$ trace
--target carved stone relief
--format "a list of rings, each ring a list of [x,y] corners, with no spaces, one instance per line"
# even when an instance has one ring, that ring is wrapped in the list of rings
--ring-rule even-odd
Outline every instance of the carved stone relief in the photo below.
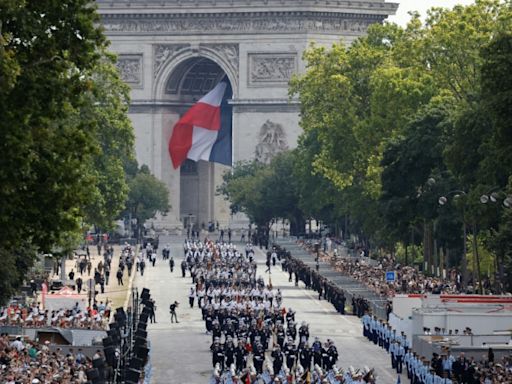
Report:
[[[248,79],[249,85],[279,85],[286,86],[293,73],[297,71],[297,55],[294,53],[260,53],[262,54],[249,53],[249,75]]]
[[[168,15],[131,15],[127,17],[120,15],[103,15],[103,24],[107,33],[141,33],[162,34],[166,33],[181,34],[199,33],[209,34],[217,32],[226,32],[230,33],[241,32],[255,33],[262,32],[303,32],[307,31],[330,32],[352,32],[358,34],[364,34],[370,24],[380,22],[384,18],[367,15],[356,18],[348,17],[344,14],[318,15],[295,13],[295,14],[275,12],[245,15],[230,13],[223,13],[193,16],[172,14]]]
[[[190,44],[161,44],[154,46],[154,69],[153,73],[155,78],[157,76],[162,68],[164,63],[168,60],[174,56],[180,51],[186,48],[190,47]]]
[[[231,71],[235,74],[235,78],[238,79],[239,59],[239,44],[221,43],[218,44],[200,44],[200,49],[208,49],[213,51],[224,58],[231,68]]]
[[[275,123],[269,120],[268,120],[261,126],[259,137],[259,142],[256,147],[255,154],[255,159],[263,163],[268,164],[278,153],[288,149],[286,134],[281,124]]]
[[[141,54],[120,54],[117,61],[116,65],[120,73],[122,80],[126,83],[134,87],[143,87],[143,65],[142,61],[143,55]]]

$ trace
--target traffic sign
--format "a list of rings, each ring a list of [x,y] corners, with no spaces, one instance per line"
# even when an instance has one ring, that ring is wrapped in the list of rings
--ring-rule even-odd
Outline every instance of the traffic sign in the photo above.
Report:
[[[396,279],[396,272],[394,271],[389,271],[387,272],[386,273],[386,282],[394,282]]]

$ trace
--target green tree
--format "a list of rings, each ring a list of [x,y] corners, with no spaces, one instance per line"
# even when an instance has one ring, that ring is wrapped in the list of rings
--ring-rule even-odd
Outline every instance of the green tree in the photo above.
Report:
[[[267,236],[271,224],[276,218],[289,219],[294,233],[298,232],[303,226],[304,221],[302,212],[299,207],[299,202],[297,181],[293,174],[295,158],[294,152],[283,152],[277,156],[267,165],[255,161],[236,164],[231,173],[226,173],[222,184],[217,191],[230,201],[232,211],[245,213],[254,224]]]
[[[149,169],[146,165],[142,165],[136,175],[128,181],[129,188],[128,199],[126,205],[126,214],[130,215],[132,219],[137,219],[137,232],[136,237],[139,238],[142,234],[141,228],[146,221],[155,217],[157,213],[166,214],[170,208],[169,201],[169,192],[167,186],[150,173]]]
[[[94,157],[92,168],[94,180],[97,189],[95,198],[90,199],[86,212],[86,221],[104,229],[111,229],[113,220],[123,211],[128,195],[128,188],[125,171],[134,160],[134,135],[132,126],[128,116],[129,94],[129,87],[121,81],[117,69],[114,64],[116,59],[113,55],[105,54],[100,62],[91,73],[92,86],[89,91],[83,93],[84,105],[79,112],[79,118],[89,122],[90,129],[94,131],[94,135],[98,145],[98,150]]]
[[[0,140],[2,147],[0,158],[0,254],[2,260],[0,302],[6,301],[22,281],[37,252],[48,252],[65,244],[79,231],[85,220],[97,220],[106,226],[115,216],[124,202],[126,190],[123,171],[115,157],[121,153],[128,157],[132,156],[133,137],[126,118],[126,89],[120,85],[117,74],[112,71],[112,59],[105,55],[107,43],[100,26],[100,19],[91,0],[35,1],[0,1]]]

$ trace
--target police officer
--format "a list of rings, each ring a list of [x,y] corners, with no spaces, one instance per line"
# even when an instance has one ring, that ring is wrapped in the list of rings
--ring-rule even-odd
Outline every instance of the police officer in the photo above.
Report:
[[[395,353],[395,357],[397,373],[400,374],[402,373],[402,366],[405,353],[405,350],[400,341],[396,341]]]

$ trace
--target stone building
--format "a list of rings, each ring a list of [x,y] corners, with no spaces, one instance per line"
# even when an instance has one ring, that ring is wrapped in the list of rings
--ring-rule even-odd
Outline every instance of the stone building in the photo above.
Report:
[[[167,215],[156,220],[155,226],[171,229],[196,224],[219,222],[221,226],[230,225],[229,205],[215,192],[227,167],[201,161],[197,163],[188,161],[178,170],[173,169],[167,149],[173,126],[180,116],[196,101],[214,87],[221,78],[227,76],[233,89],[233,161],[255,159],[267,161],[278,151],[295,147],[300,133],[298,104],[288,99],[288,82],[292,74],[306,70],[301,55],[311,42],[327,46],[342,39],[348,44],[365,33],[370,24],[381,22],[396,11],[398,5],[380,0],[352,0],[348,1],[324,0],[97,0],[105,31],[111,42],[111,50],[119,54],[118,65],[123,80],[132,87],[130,114],[136,133],[136,153],[139,164],[147,164],[155,175],[169,186],[172,209]]]

